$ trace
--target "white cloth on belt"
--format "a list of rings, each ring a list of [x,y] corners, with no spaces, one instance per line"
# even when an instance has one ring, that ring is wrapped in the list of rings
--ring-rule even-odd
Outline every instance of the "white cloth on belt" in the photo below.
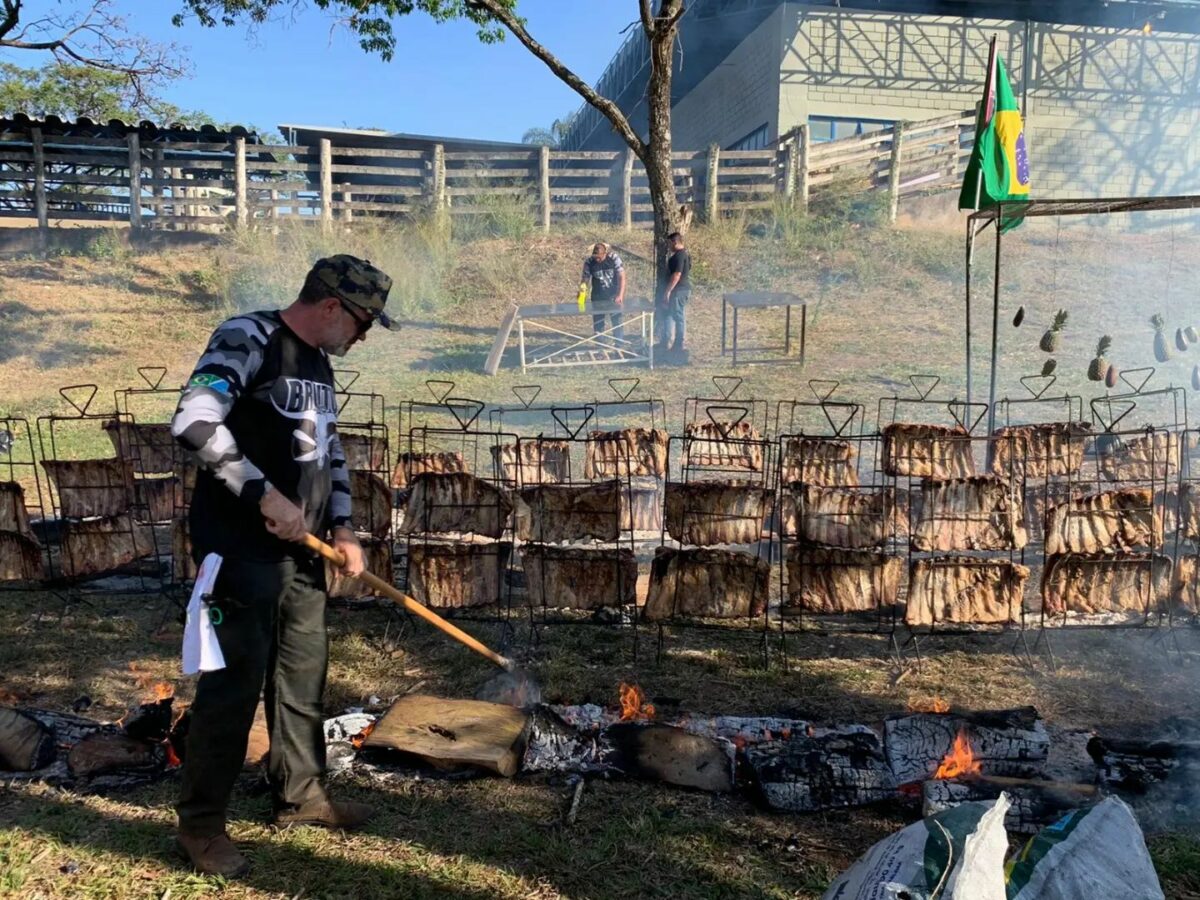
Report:
[[[183,641],[182,654],[183,674],[188,675],[224,669],[225,662],[205,598],[211,596],[223,558],[214,552],[205,556],[199,568],[188,606]]]

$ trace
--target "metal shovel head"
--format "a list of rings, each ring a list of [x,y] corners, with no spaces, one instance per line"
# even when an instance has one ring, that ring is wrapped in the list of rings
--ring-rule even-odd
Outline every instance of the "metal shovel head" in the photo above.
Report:
[[[527,709],[541,703],[541,690],[537,682],[526,671],[517,668],[499,673],[491,678],[478,689],[474,699],[512,706],[521,709]]]

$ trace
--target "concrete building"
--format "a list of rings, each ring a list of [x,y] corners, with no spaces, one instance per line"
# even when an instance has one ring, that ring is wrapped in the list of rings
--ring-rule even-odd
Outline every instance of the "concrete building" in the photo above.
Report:
[[[1200,2],[1144,2],[1063,0],[991,2],[980,0],[851,0],[805,3],[784,0],[692,0],[681,24],[673,107],[673,137],[677,149],[698,149],[714,144],[730,150],[767,146],[805,122],[814,141],[827,140],[875,129],[899,120],[918,120],[973,108],[982,94],[989,40],[994,34],[1025,117],[1035,184],[1039,197],[1162,195],[1200,192]],[[647,68],[644,38],[638,30],[621,49],[597,84],[644,130]],[[606,121],[587,106],[576,119],[566,145],[572,149],[608,149],[621,145]]]

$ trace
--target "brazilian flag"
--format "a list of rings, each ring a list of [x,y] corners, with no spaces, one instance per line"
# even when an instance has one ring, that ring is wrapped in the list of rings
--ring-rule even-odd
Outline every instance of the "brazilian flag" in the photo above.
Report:
[[[993,49],[990,55],[992,65],[978,117],[974,144],[959,198],[959,209],[976,210],[1001,203],[1028,202],[1030,192],[1030,175],[1028,154],[1022,118],[1002,61]],[[1000,228],[1005,232],[1023,222],[1023,216],[1005,217]]]

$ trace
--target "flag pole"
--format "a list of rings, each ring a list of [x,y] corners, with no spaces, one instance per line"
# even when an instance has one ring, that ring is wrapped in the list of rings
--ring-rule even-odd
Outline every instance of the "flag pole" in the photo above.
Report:
[[[995,78],[997,45],[997,39],[994,33],[990,41],[983,100],[977,115],[976,132],[976,139],[985,126],[990,120],[993,113],[993,96],[996,82]],[[982,165],[977,170],[977,178],[974,209],[979,211],[983,176]]]

